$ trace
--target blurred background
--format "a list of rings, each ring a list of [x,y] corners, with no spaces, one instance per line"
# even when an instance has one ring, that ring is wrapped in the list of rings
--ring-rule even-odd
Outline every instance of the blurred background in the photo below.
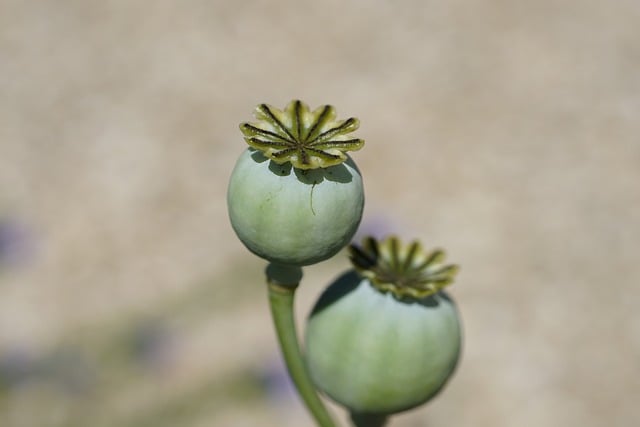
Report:
[[[447,390],[426,406],[394,418],[392,426],[631,426],[640,419],[640,319],[638,315],[640,267],[640,3],[634,0],[603,1],[281,1],[27,1],[0,1],[0,424],[4,427],[312,426],[312,422],[291,390],[279,359],[265,298],[264,263],[248,253],[235,237],[226,218],[226,180],[244,145],[237,124],[251,119],[254,106],[264,101],[281,108],[296,97],[315,107],[331,102],[341,117],[359,117],[366,147],[353,155],[365,178],[367,205],[361,233],[394,234],[446,249],[450,260],[463,266],[451,291],[464,317],[466,339],[463,360]],[[349,266],[343,253],[333,260],[308,268],[296,305],[301,323],[326,284]]]

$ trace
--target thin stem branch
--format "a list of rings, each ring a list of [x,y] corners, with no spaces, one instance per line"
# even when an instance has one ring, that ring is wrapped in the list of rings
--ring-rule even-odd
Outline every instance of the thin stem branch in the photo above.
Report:
[[[324,404],[320,399],[314,386],[308,374],[298,340],[293,309],[295,291],[302,276],[302,271],[300,267],[269,264],[267,271],[267,277],[270,307],[281,351],[290,375],[302,399],[320,427],[337,427]]]

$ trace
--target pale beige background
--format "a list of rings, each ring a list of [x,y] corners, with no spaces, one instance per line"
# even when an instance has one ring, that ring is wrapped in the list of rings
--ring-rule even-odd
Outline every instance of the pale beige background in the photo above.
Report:
[[[235,240],[225,213],[226,180],[243,144],[237,127],[260,101],[282,107],[294,97],[315,106],[332,102],[341,116],[359,116],[366,147],[353,155],[365,177],[367,200],[365,227],[376,232],[393,232],[444,248],[464,268],[452,290],[463,314],[466,334],[464,360],[447,390],[427,407],[397,417],[392,426],[632,426],[640,420],[640,321],[638,316],[640,267],[640,3],[636,1],[239,1],[0,1],[0,218],[23,229],[29,252],[20,263],[0,265],[0,372],[26,379],[9,381],[0,390],[0,425],[9,427],[90,426],[312,426],[312,422],[291,397],[272,398],[260,391],[254,377],[277,359],[262,281],[262,265]],[[127,350],[131,331],[155,321],[170,331],[170,344],[160,344],[160,368],[141,368]],[[302,321],[322,286],[348,265],[344,256],[310,269],[297,306]]]

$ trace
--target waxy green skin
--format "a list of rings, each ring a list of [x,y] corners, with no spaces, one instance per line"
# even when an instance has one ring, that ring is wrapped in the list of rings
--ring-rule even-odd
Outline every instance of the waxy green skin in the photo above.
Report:
[[[240,157],[232,173],[228,189],[227,198],[230,220],[237,235],[249,250],[270,262],[300,266],[313,264],[328,259],[349,243],[356,231],[361,219],[364,205],[364,192],[360,173],[351,159],[339,165],[305,171],[293,168],[289,162],[281,165],[267,159],[258,151],[247,149]]]
[[[450,298],[442,291],[418,301],[399,301],[388,293],[384,294],[372,287],[368,280],[351,271],[342,276],[331,285],[316,304],[308,320],[306,332],[306,361],[312,379],[317,387],[339,403],[356,413],[390,414],[413,408],[426,402],[440,391],[452,374],[459,358],[461,346],[461,329],[457,310]]]

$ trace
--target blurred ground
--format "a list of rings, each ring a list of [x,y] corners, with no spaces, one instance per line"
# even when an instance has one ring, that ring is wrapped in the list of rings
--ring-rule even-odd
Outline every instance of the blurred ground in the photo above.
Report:
[[[451,291],[465,317],[465,358],[447,390],[427,407],[397,417],[392,426],[631,426],[638,420],[640,340],[639,287],[640,217],[640,3],[633,1],[467,1],[341,2],[101,1],[5,1],[0,2],[0,424],[7,427],[140,426],[311,426],[311,421],[291,394],[279,364],[262,285],[262,265],[236,241],[226,218],[225,189],[234,161],[244,147],[237,125],[262,101],[281,107],[295,97],[315,106],[332,102],[342,117],[359,116],[366,148],[354,155],[367,184],[366,232],[393,232],[444,248],[464,269]],[[346,257],[310,268],[297,305],[301,321],[325,284],[347,266]]]

